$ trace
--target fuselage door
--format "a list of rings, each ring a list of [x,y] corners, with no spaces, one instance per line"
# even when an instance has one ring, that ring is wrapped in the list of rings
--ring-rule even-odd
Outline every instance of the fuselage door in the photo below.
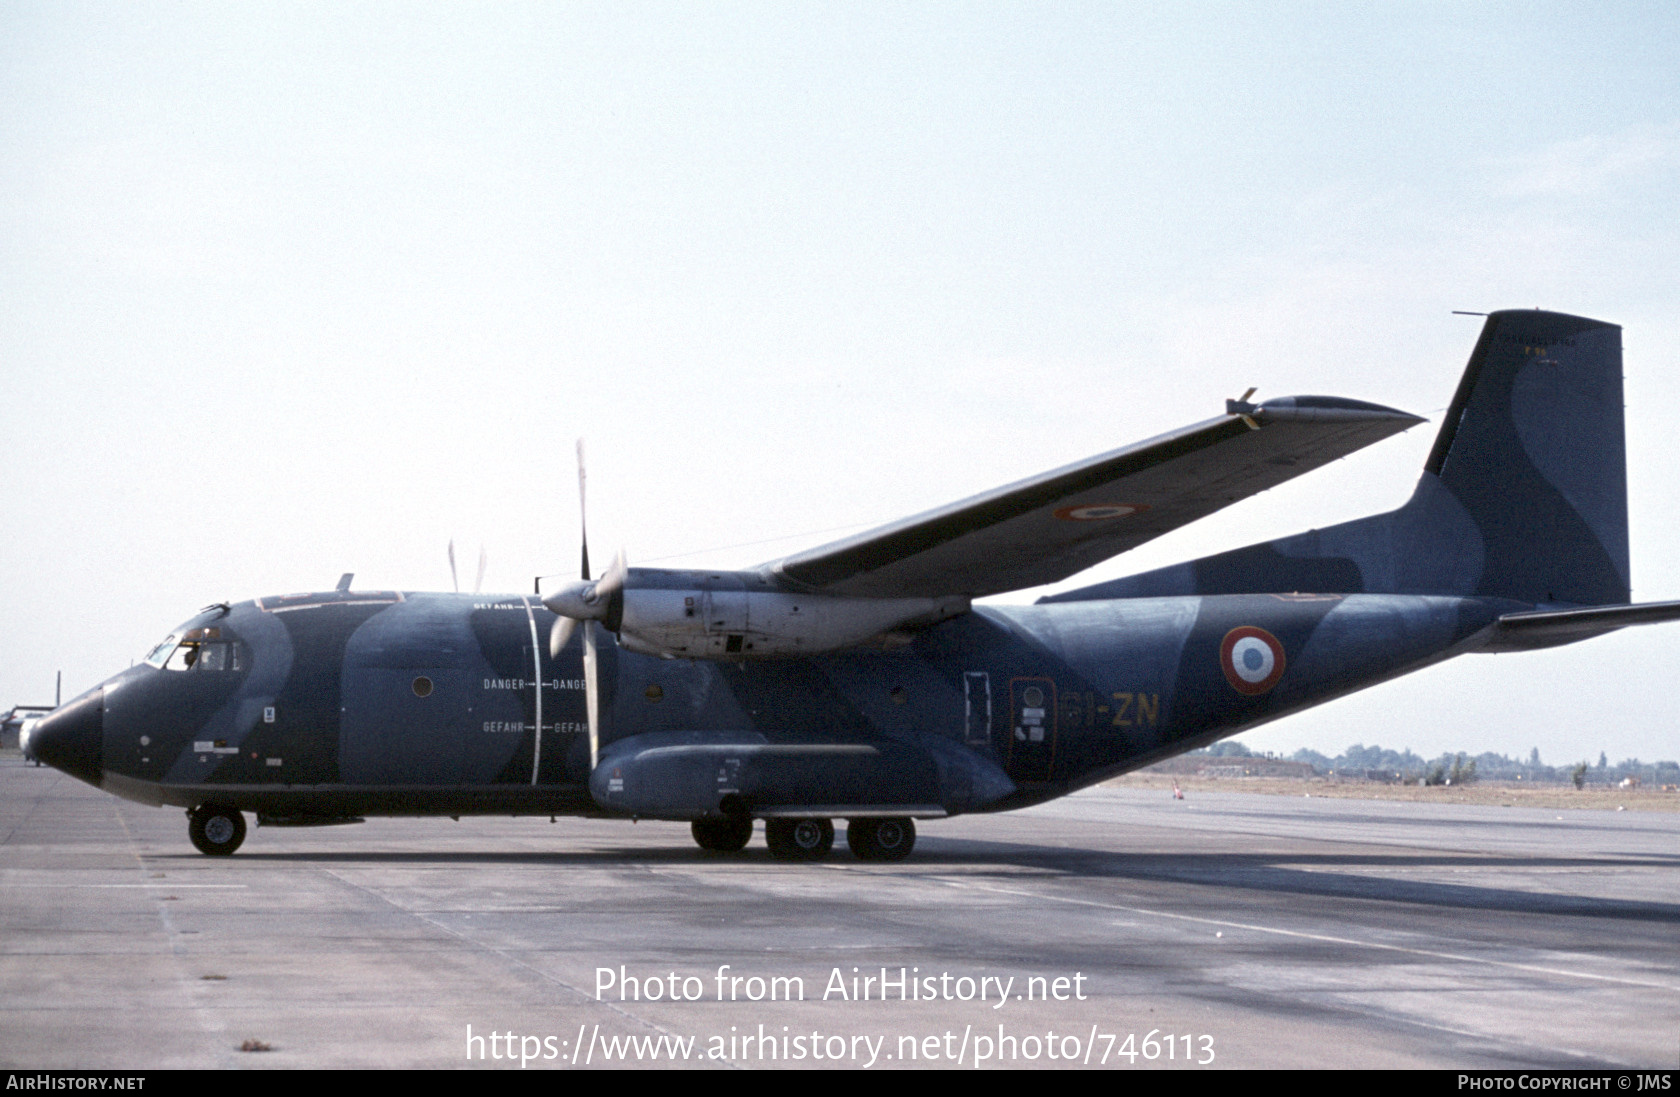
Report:
[[[1008,771],[1017,780],[1047,780],[1051,778],[1056,742],[1056,693],[1054,681],[1047,678],[1030,677],[1011,679],[1011,733]]]
[[[346,783],[378,785],[451,786],[461,783],[464,751],[473,714],[467,671],[451,666],[415,667],[354,667],[346,669],[340,759],[341,777]]]

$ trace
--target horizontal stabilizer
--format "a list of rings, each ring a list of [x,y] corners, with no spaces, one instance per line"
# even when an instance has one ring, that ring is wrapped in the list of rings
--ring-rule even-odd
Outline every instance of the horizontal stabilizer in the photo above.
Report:
[[[1680,620],[1680,601],[1660,602],[1553,611],[1522,612],[1504,615],[1497,620],[1487,642],[1478,650],[1495,652],[1530,650],[1566,644],[1630,626]]]

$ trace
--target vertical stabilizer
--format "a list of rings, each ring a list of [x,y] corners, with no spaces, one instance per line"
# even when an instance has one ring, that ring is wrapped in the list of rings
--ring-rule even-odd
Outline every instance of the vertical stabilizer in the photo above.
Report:
[[[1474,520],[1484,543],[1485,565],[1475,593],[1529,602],[1626,603],[1629,587],[1621,328],[1603,322],[1541,311],[1506,311],[1490,314],[1426,466]]]
[[[1620,326],[1589,319],[1535,310],[1510,310],[1489,314],[1412,498],[1399,510],[1196,560],[1046,599],[1050,601],[1169,595],[1287,592],[1431,594],[1496,597],[1532,604],[1606,605],[1628,602],[1630,592]]]

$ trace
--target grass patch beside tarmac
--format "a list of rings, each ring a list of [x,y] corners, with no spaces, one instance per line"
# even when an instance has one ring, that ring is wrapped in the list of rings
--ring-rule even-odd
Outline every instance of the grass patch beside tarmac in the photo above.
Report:
[[[1575,788],[1557,785],[1530,785],[1514,782],[1480,782],[1463,786],[1434,786],[1387,784],[1381,782],[1327,777],[1298,778],[1280,777],[1212,777],[1148,772],[1144,770],[1104,782],[1111,787],[1157,789],[1170,796],[1174,781],[1188,795],[1201,791],[1241,792],[1300,797],[1304,796],[1551,809],[1622,810],[1680,813],[1680,793],[1655,789]]]

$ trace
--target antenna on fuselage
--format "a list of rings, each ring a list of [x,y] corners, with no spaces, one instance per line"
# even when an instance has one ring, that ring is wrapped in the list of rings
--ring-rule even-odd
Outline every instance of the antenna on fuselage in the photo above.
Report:
[[[487,566],[487,549],[481,544],[476,580],[472,592],[476,594],[481,593]],[[449,541],[447,552],[451,573],[452,587],[455,593],[460,593],[460,588],[453,539]]]
[[[354,573],[343,573],[340,578],[335,589],[340,592],[345,592],[349,591],[354,577]]]

